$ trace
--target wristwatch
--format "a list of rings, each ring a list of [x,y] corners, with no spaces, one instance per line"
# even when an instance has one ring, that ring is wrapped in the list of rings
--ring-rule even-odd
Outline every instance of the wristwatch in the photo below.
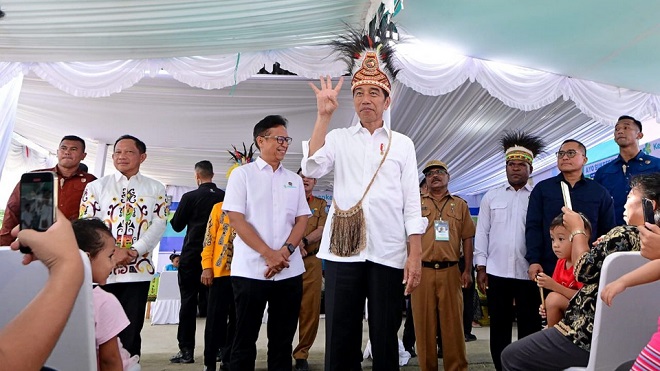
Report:
[[[286,244],[282,246],[284,246],[286,247],[290,254],[290,255],[294,253],[296,248],[293,244],[289,243],[286,243]]]
[[[481,265],[477,265],[476,264],[475,269],[477,272],[484,270],[485,272],[486,266],[482,265]]]
[[[305,237],[303,237],[302,240],[304,247],[307,248],[309,244],[309,242],[307,238]]]
[[[575,230],[570,234],[569,238],[569,242],[572,242],[575,236],[579,234],[581,234],[585,235],[585,237],[587,236],[586,232],[583,230]]]

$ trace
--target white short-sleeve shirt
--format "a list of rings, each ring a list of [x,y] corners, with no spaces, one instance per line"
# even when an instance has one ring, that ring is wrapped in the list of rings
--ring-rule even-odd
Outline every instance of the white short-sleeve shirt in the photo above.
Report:
[[[227,187],[222,209],[228,211],[238,212],[244,215],[246,220],[257,232],[262,240],[273,250],[278,250],[286,243],[294,225],[296,217],[311,214],[306,198],[301,177],[295,173],[286,169],[281,165],[274,171],[260,156],[256,161],[239,167],[232,171]],[[249,246],[237,235],[234,241],[234,253],[232,263],[231,275],[253,279],[266,280],[264,276],[267,266],[264,258],[255,250]],[[290,258],[290,266],[274,276],[271,280],[281,280],[297,276],[305,272],[301,252],[297,248]]]

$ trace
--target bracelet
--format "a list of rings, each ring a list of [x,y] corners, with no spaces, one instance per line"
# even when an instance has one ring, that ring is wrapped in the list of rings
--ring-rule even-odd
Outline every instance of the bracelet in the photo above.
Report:
[[[583,230],[576,230],[572,232],[571,233],[569,237],[569,242],[572,242],[575,236],[579,234],[585,235],[585,237],[587,236],[586,232]]]
[[[478,272],[486,269],[486,266],[482,265],[477,265],[475,269]]]

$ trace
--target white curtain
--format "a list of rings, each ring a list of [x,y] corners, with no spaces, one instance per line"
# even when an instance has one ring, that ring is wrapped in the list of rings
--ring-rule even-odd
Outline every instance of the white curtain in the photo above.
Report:
[[[20,94],[23,80],[23,75],[19,73],[15,77],[0,88],[0,159],[0,177],[1,177],[10,148],[12,135],[14,129],[18,99]]]

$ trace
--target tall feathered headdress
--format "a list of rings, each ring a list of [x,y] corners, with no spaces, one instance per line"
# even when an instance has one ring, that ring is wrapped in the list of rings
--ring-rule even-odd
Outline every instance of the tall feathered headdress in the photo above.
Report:
[[[522,131],[509,131],[504,134],[500,140],[502,146],[505,153],[505,161],[516,160],[525,161],[531,165],[535,157],[542,152],[546,145],[540,137],[528,134]]]
[[[351,84],[351,91],[361,85],[369,84],[378,86],[383,89],[389,94],[391,90],[391,83],[398,73],[398,69],[393,65],[394,44],[398,39],[398,33],[395,25],[391,20],[392,15],[382,3],[374,18],[365,30],[358,30],[349,26],[347,32],[331,43],[334,49],[339,52],[349,68],[349,73],[353,76]]]

